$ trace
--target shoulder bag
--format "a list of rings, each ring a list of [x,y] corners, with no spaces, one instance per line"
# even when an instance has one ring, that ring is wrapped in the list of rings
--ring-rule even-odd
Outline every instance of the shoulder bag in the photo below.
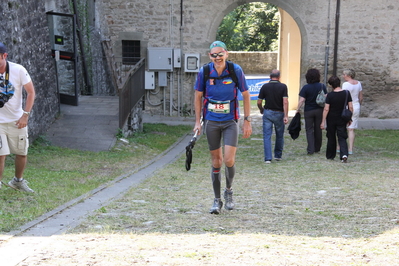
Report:
[[[350,120],[351,122],[352,115],[352,113],[347,107],[348,93],[350,93],[346,90],[345,90],[346,94],[345,105],[344,103],[344,108],[341,115],[342,118],[347,124]]]
[[[326,96],[326,95],[323,90],[323,85],[321,84],[320,83],[321,87],[321,88],[316,98],[316,102],[320,107],[324,107],[325,106]]]

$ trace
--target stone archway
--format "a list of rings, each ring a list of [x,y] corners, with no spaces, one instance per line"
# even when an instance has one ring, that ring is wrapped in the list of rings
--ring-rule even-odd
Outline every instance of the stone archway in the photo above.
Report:
[[[281,22],[280,23],[279,64],[278,68],[281,70],[281,81],[287,84],[289,91],[289,110],[296,110],[298,103],[298,96],[300,88],[301,66],[301,35],[298,26],[292,17],[286,12],[284,10],[280,9]]]
[[[302,49],[303,43],[306,39],[304,32],[305,28],[299,17],[291,7],[286,2],[281,0],[272,1],[242,1],[236,0],[220,12],[219,16],[216,16],[212,19],[208,36],[209,42],[212,42],[215,38],[217,30],[224,16],[240,5],[253,2],[262,2],[274,4],[279,7],[280,17],[281,17],[279,39],[279,52],[277,69],[278,67],[281,71],[281,81],[287,84],[289,91],[289,110],[296,110],[298,102],[298,96],[301,85],[301,59],[305,56],[302,54],[306,51]]]

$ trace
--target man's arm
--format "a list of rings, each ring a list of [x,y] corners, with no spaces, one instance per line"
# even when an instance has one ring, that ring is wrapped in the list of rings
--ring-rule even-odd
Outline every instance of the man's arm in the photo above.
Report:
[[[244,108],[244,117],[250,116],[251,109],[250,102],[250,94],[248,90],[243,92],[242,92]],[[244,120],[243,129],[243,138],[249,138],[252,133],[252,129],[251,122]]]
[[[257,106],[261,114],[263,114],[264,109],[263,106],[263,100],[262,99],[258,99],[257,102]]]
[[[24,111],[29,112],[32,110],[34,104],[35,96],[35,90],[32,81],[24,85],[24,88],[27,94],[27,96]]]
[[[35,98],[35,91],[32,80],[23,86],[27,94],[26,102],[25,104],[24,111],[29,112],[32,110]],[[16,123],[19,129],[23,128],[27,126],[28,122],[29,115],[27,115],[24,113],[21,117]]]
[[[198,136],[201,132],[201,124],[202,106],[202,102],[203,92],[201,91],[197,91],[196,89],[194,99],[195,121],[196,119],[194,130],[193,128],[194,133],[197,129],[198,131]]]
[[[284,123],[287,124],[288,122],[288,97],[284,97],[283,99],[283,103],[284,117]]]

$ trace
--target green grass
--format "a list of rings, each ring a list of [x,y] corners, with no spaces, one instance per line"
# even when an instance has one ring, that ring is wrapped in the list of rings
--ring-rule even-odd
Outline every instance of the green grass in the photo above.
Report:
[[[356,136],[356,146],[358,146],[365,152],[367,152],[374,156],[382,155],[391,158],[398,158],[399,154],[399,137],[398,130],[355,130]]]
[[[397,213],[394,207],[397,200],[395,190],[399,181],[396,175],[398,168],[396,162],[399,158],[395,145],[391,145],[392,141],[396,141],[398,131],[358,130],[355,145],[355,155],[350,156],[348,164],[341,164],[338,157],[333,161],[327,160],[325,156],[326,139],[324,139],[322,153],[311,156],[306,155],[306,141],[304,133],[294,142],[286,133],[283,161],[264,166],[261,135],[255,135],[248,139],[239,139],[236,164],[236,177],[234,183],[235,199],[238,204],[236,211],[226,212],[215,218],[207,215],[213,196],[209,175],[210,161],[206,138],[200,138],[193,151],[193,162],[189,173],[183,168],[185,156],[162,169],[132,189],[121,199],[111,203],[106,207],[112,215],[105,215],[101,212],[91,217],[73,232],[85,233],[89,232],[116,233],[126,232],[143,233],[190,233],[217,232],[223,234],[242,233],[271,233],[292,235],[331,236],[349,235],[355,237],[365,236],[369,237],[394,227]],[[369,217],[377,217],[378,223],[369,223]],[[122,216],[127,213],[133,214],[129,217]],[[96,229],[96,225],[100,225],[101,230]],[[145,223],[151,221],[151,226]]]
[[[395,130],[356,130],[355,156],[346,167],[344,179],[342,173],[342,165],[337,162],[327,162],[323,153],[316,157],[305,157],[305,139],[303,135],[297,140],[293,141],[286,137],[283,163],[270,165],[266,169],[261,165],[263,154],[261,136],[255,135],[253,139],[240,139],[237,157],[238,197],[244,197],[244,190],[251,201],[246,204],[263,206],[264,200],[272,201],[277,213],[281,212],[282,217],[300,213],[305,221],[316,215],[333,219],[337,221],[355,220],[345,211],[335,212],[335,206],[341,207],[343,200],[362,206],[358,198],[349,198],[367,196],[366,201],[372,206],[378,202],[382,202],[380,196],[386,194],[396,177],[397,166],[391,163],[399,159],[398,144],[399,133]],[[127,173],[131,174],[152,159],[170,147],[175,141],[191,131],[192,126],[169,126],[162,124],[144,124],[144,133],[139,133],[128,139],[128,145],[120,140],[110,152],[90,152],[67,149],[52,146],[43,138],[37,140],[31,147],[25,176],[36,193],[32,194],[18,192],[3,186],[0,195],[0,232],[8,232],[59,206]],[[158,179],[150,178],[144,181],[134,193],[141,194],[137,198],[153,201],[154,210],[144,206],[141,201],[133,202],[122,208],[128,208],[127,212],[143,207],[147,215],[161,215],[162,219],[171,215],[168,210],[158,211],[161,206],[167,205],[174,209],[177,216],[183,216],[193,208],[191,202],[201,202],[202,205],[194,210],[202,212],[206,208],[210,194],[208,177],[204,178],[204,173],[208,173],[210,161],[205,136],[198,141],[193,154],[192,169],[188,173],[184,168],[184,156],[161,172]],[[314,199],[309,191],[323,190],[330,187],[329,195],[336,195],[329,200],[330,209],[320,208],[309,208],[300,197]],[[6,162],[4,183],[13,176],[14,163],[13,156],[9,156]],[[359,211],[355,212],[355,216],[370,215],[375,209],[359,207]],[[194,184],[197,188],[199,198],[193,199],[188,196]],[[386,201],[380,210],[388,210],[392,208],[391,201]],[[98,213],[106,213],[111,209],[107,206],[101,209]],[[263,190],[266,194],[265,199],[257,197]],[[146,220],[137,215],[138,225]],[[213,230],[211,225],[204,227],[206,231]],[[188,222],[175,217],[182,224]],[[257,190],[252,188],[253,184],[258,185]],[[298,229],[303,225],[293,224]],[[114,227],[110,221],[107,226]],[[119,218],[122,224],[124,219]]]
[[[397,140],[398,130],[357,130],[354,155],[349,157],[349,163],[343,165],[337,157],[334,161],[325,159],[326,138],[323,139],[322,153],[306,156],[306,137],[304,133],[294,142],[286,133],[283,160],[266,165],[263,161],[262,135],[255,135],[248,139],[239,138],[236,165],[236,174],[233,185],[236,208],[232,211],[223,210],[219,216],[207,213],[214,199],[210,177],[210,157],[205,136],[199,138],[193,151],[193,161],[190,172],[184,169],[185,155],[182,156],[131,188],[121,197],[100,208],[74,228],[61,235],[52,236],[50,244],[38,248],[34,255],[24,260],[25,265],[69,265],[75,262],[79,265],[147,265],[151,264],[174,265],[210,265],[216,261],[221,265],[396,265],[399,251],[398,238],[399,211],[397,207],[399,186]],[[147,135],[154,135],[153,141],[159,138],[164,130],[154,128],[134,137],[129,145],[118,144],[112,152],[102,154],[108,159],[96,158],[101,171],[101,165],[113,166],[110,162],[122,164],[127,161],[135,165],[124,165],[131,171],[147,158],[157,154],[163,149],[155,149]],[[9,196],[20,196],[12,203],[16,207],[38,199],[21,193],[10,192]],[[13,211],[19,219],[28,219],[33,209],[25,212]],[[50,201],[58,195],[46,191]],[[109,169],[110,176],[117,169]],[[65,154],[64,162],[68,160],[69,155]],[[224,255],[229,246],[229,256]],[[226,183],[222,174],[222,185]],[[54,170],[65,165],[59,164]],[[138,153],[143,156],[132,157]],[[70,163],[66,170],[74,165]]]
[[[111,151],[105,152],[95,152],[81,151],[51,146],[44,138],[40,138],[31,145],[28,157],[28,164],[24,176],[36,193],[32,194],[22,193],[11,189],[3,185],[0,195],[0,232],[6,232],[11,231],[51,210],[100,186],[124,174],[133,172],[139,167],[164,151],[180,138],[191,131],[192,126],[168,126],[164,124],[144,124],[144,132],[136,134],[128,139],[130,144],[119,141]],[[3,181],[7,183],[14,174],[14,156],[7,157]]]

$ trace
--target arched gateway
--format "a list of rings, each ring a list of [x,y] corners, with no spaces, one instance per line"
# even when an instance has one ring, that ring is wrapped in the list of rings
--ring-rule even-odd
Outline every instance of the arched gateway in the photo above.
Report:
[[[279,64],[285,82],[289,84],[291,109],[295,108],[298,91],[305,82],[304,75],[308,68],[318,68],[321,72],[324,80],[324,72],[328,76],[333,73],[333,61],[338,75],[346,68],[356,69],[357,77],[362,83],[365,99],[361,115],[375,117],[399,117],[399,95],[397,91],[399,87],[399,61],[397,57],[399,49],[397,26],[399,22],[397,15],[399,3],[393,2],[368,2],[366,6],[363,0],[270,0],[266,1],[279,7],[282,15]],[[99,28],[115,47],[128,38],[141,41],[143,56],[148,47],[167,47],[181,49],[182,54],[200,53],[201,64],[208,62],[207,54],[209,45],[215,38],[217,29],[224,16],[240,5],[256,1],[242,0],[221,0],[217,1],[205,0],[154,0],[148,1],[136,0],[122,5],[112,1],[98,9],[101,16],[97,21]],[[182,82],[176,82],[170,86],[162,88],[158,95],[150,94],[151,100],[148,104],[169,104],[162,110],[172,110],[179,101],[174,98],[181,91],[181,105],[190,104],[192,99],[188,97],[192,90],[192,83],[196,74],[173,69],[167,80],[172,82],[178,76]],[[389,109],[383,104],[389,99]],[[335,24],[337,18],[339,18],[339,24]],[[173,89],[176,84],[181,87]],[[336,9],[339,2],[340,10]]]

